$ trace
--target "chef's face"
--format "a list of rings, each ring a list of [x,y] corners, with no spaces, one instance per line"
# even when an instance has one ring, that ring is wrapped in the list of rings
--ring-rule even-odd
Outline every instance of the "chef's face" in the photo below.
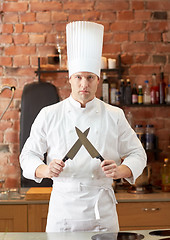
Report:
[[[92,73],[88,72],[79,72],[74,74],[70,77],[69,81],[71,85],[72,92],[72,96],[76,101],[80,102],[81,106],[84,107],[85,107],[86,103],[92,100],[95,96],[99,82],[99,77],[96,75]]]

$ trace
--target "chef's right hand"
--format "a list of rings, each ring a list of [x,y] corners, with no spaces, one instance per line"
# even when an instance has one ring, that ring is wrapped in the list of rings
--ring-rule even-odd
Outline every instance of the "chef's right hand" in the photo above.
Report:
[[[54,177],[58,177],[63,170],[63,169],[65,165],[65,163],[61,160],[59,160],[55,159],[51,161],[48,166],[48,177],[50,178]]]
[[[65,165],[65,163],[61,160],[59,160],[55,159],[51,161],[49,165],[43,164],[37,167],[36,171],[35,172],[35,177],[40,178],[47,178],[58,177],[63,170],[63,169]]]

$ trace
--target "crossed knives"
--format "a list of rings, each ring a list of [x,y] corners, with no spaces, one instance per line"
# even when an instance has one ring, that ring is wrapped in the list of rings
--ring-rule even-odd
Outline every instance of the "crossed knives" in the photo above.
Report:
[[[74,157],[77,153],[83,144],[84,146],[91,156],[93,158],[97,158],[101,160],[102,162],[104,159],[92,144],[87,138],[87,136],[89,132],[90,128],[87,129],[84,133],[76,127],[75,127],[77,134],[79,138],[78,139],[71,148],[62,160],[64,162],[69,159],[73,159]]]

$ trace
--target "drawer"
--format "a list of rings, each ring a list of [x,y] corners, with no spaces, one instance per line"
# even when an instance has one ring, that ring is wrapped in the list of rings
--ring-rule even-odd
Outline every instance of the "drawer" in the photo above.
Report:
[[[165,228],[169,228],[170,226],[170,202],[144,202],[136,203],[133,202],[129,203],[120,203],[117,205],[117,209],[119,221],[121,229],[124,229],[124,227],[136,229],[142,229],[155,228],[155,227],[159,228],[163,227]]]

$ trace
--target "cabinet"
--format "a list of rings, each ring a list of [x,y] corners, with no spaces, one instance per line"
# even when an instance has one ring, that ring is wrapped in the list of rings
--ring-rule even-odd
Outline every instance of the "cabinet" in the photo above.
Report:
[[[0,232],[27,232],[27,205],[20,205],[13,204],[9,205],[0,205]]]
[[[122,202],[117,205],[117,209],[120,226],[120,230],[132,230],[153,229],[157,229],[170,228],[170,202],[133,202],[126,203],[128,202],[122,203]]]
[[[28,206],[28,232],[45,232],[47,218],[48,208],[48,204],[31,204],[29,205]]]

